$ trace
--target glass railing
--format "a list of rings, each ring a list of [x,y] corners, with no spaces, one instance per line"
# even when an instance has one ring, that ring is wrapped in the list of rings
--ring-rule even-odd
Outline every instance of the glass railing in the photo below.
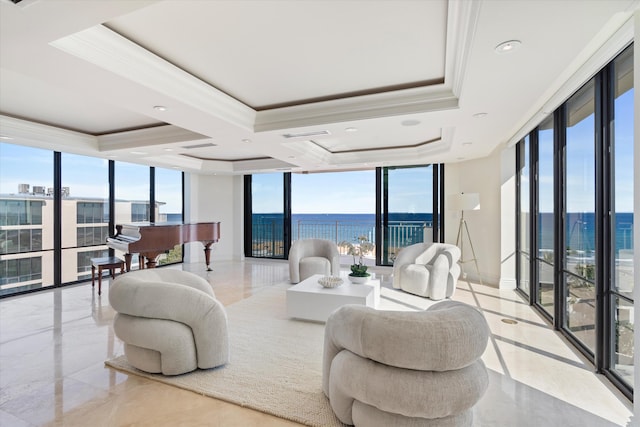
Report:
[[[375,235],[375,223],[368,221],[364,222],[356,221],[312,221],[301,220],[292,222],[292,241],[312,238],[329,240],[335,242],[342,255],[348,255],[361,240],[367,241],[366,249],[363,255],[372,257],[375,253],[376,240]],[[267,257],[280,258],[284,256],[284,246],[281,236],[283,236],[283,225],[281,220],[274,220],[253,224],[252,235],[252,255],[256,257]],[[427,221],[390,221],[388,228],[388,242],[389,252],[396,253],[396,249],[420,242],[429,241],[432,231],[432,223]]]

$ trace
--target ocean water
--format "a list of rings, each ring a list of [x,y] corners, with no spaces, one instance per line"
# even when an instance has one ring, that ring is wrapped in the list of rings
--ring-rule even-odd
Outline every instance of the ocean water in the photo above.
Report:
[[[569,249],[586,252],[591,252],[595,250],[595,213],[567,213],[566,218],[565,239],[566,245]],[[634,213],[615,213],[615,225],[614,232],[616,252],[628,249],[633,249],[633,227]],[[538,239],[540,249],[553,249],[553,240],[554,236],[553,223],[553,215],[548,213],[543,213],[539,215],[539,221],[540,225]]]
[[[375,243],[375,214],[292,214],[292,240],[308,238],[322,238],[338,242],[357,243],[359,237],[363,236],[370,242]],[[405,233],[402,237],[405,241],[422,241],[423,226],[431,227],[432,223],[432,213],[390,213],[389,218],[389,224],[404,225]],[[253,214],[253,220],[254,240],[270,240],[273,236],[277,240],[282,238],[283,214]]]
[[[375,243],[375,214],[292,214],[292,239],[318,237],[336,241],[357,242],[358,236],[365,236],[370,241]],[[568,213],[566,217],[567,221],[565,239],[569,248],[573,250],[588,252],[595,250],[595,213]],[[254,238],[269,240],[274,237],[281,240],[283,229],[283,214],[253,214]],[[633,249],[633,213],[616,213],[615,220],[615,251]],[[432,213],[391,213],[388,220],[393,224],[416,224],[415,233],[419,233],[423,224],[432,226]],[[538,239],[540,249],[553,249],[553,239],[554,234],[552,214],[542,213],[539,217],[540,227]],[[408,235],[407,240],[421,241],[418,236]]]

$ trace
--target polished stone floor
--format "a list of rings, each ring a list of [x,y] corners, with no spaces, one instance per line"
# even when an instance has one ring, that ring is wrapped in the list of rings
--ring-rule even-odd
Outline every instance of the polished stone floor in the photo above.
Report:
[[[297,424],[248,409],[134,376],[129,376],[105,367],[103,361],[123,353],[122,344],[114,335],[111,325],[114,314],[108,303],[109,280],[104,280],[102,297],[88,283],[0,300],[0,426],[266,426],[292,426]],[[632,405],[601,376],[594,374],[592,368],[515,293],[460,280],[454,299],[478,306],[485,315],[493,332],[483,358],[490,372],[490,388],[475,409],[476,426],[630,426]],[[270,260],[247,260],[242,262],[215,262],[215,272],[206,272],[202,264],[177,265],[209,279],[218,298],[227,306],[271,286],[288,281],[288,271],[286,262]],[[390,268],[374,268],[383,283],[389,279]]]

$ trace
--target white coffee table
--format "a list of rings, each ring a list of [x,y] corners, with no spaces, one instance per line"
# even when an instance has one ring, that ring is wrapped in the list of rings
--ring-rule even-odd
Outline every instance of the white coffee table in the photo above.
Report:
[[[324,288],[317,282],[323,275],[315,275],[287,289],[286,295],[287,313],[289,317],[301,319],[325,322],[331,313],[341,306],[348,304],[358,304],[374,308],[378,306],[380,298],[380,280],[373,278],[364,284],[351,284],[345,275],[341,276],[345,283],[335,288]]]

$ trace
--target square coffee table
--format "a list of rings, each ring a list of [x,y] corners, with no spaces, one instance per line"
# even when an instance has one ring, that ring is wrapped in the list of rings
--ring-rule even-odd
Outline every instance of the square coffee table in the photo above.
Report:
[[[344,281],[342,285],[334,288],[325,288],[317,282],[323,275],[314,275],[289,288],[286,293],[287,315],[293,318],[325,322],[331,313],[338,308],[347,304],[358,304],[374,308],[378,307],[380,296],[380,280],[373,278],[364,284],[351,284],[345,274],[340,276]]]

